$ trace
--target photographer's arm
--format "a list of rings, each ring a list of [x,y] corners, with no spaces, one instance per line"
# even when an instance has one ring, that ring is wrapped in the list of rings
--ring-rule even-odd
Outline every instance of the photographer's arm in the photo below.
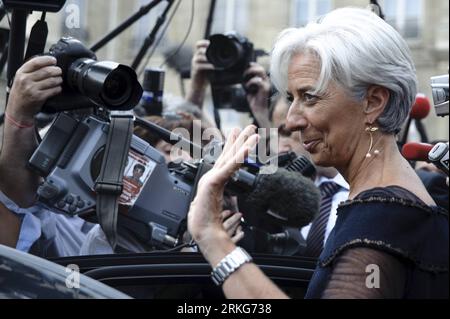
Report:
[[[55,66],[56,61],[53,57],[41,56],[28,61],[17,71],[5,115],[5,121],[2,148],[0,155],[0,189],[11,199],[21,207],[27,207],[33,204],[39,180],[38,176],[27,168],[27,162],[37,145],[34,123],[34,117],[48,98],[60,93],[62,80],[60,68]]]
[[[209,82],[208,79],[208,71],[214,70],[214,66],[207,61],[206,55],[206,51],[209,44],[209,40],[201,40],[196,43],[196,50],[191,63],[191,78],[190,87],[186,97],[186,100],[202,108],[205,96],[206,89]]]
[[[267,129],[271,127],[271,123],[269,119],[269,108],[271,87],[270,80],[264,68],[259,64],[255,63],[251,63],[250,67],[244,72],[244,78],[248,79],[244,85],[248,92],[247,95],[247,100],[252,113],[258,124],[261,128],[265,128]]]

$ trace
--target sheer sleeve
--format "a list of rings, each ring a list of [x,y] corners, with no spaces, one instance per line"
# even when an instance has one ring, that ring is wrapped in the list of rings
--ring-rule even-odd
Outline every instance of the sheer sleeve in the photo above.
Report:
[[[322,297],[325,298],[342,299],[359,298],[357,299],[394,298],[403,298],[406,280],[406,266],[397,258],[389,254],[375,249],[358,247],[346,250],[334,261],[334,265],[327,285]]]

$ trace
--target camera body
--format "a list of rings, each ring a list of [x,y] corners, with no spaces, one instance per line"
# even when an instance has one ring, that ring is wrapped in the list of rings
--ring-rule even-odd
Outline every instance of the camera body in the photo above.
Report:
[[[445,75],[437,76],[431,78],[431,83],[433,99],[436,112],[436,115],[443,117],[449,115],[449,74]]]
[[[61,10],[67,0],[43,0],[39,1],[33,0],[3,0],[5,7],[9,9],[25,9],[39,11],[57,12]]]
[[[246,38],[234,32],[230,32],[225,34],[214,34],[209,37],[210,44],[206,52],[206,56],[209,62],[214,65],[215,69],[211,74],[210,81],[212,86],[218,86],[231,85],[241,83],[245,81],[243,74],[250,64],[250,63],[255,61],[255,54],[253,44]]]
[[[137,136],[133,135],[123,179],[123,191],[119,198],[118,228],[127,228],[143,242],[159,248],[175,247],[186,229],[186,217],[193,194],[193,188],[196,171],[190,172],[196,167],[188,167],[169,170],[163,155]],[[73,215],[88,216],[94,211],[96,203],[95,183],[100,173],[110,123],[105,120],[91,116],[81,120],[64,113],[60,113],[37,149],[29,160],[29,166],[44,177],[44,182],[38,187],[38,199],[57,212]]]
[[[230,32],[225,34],[214,34],[209,37],[210,44],[206,52],[206,55],[209,62],[214,65],[215,70],[210,73],[209,80],[211,84],[213,101],[216,108],[223,109],[233,109],[239,112],[249,112],[249,106],[246,97],[247,93],[242,84],[246,81],[244,74],[245,70],[250,66],[250,63],[256,61],[256,56],[253,45],[248,39],[234,32]]]
[[[43,107],[42,111],[46,113],[51,113],[60,112],[66,110],[96,107],[104,107],[111,110],[129,110],[138,104],[143,92],[134,70],[127,66],[109,61],[97,61],[96,55],[79,41],[71,37],[64,37],[52,46],[47,54],[57,59],[57,64],[62,70],[63,83],[62,88],[62,93],[48,100]]]

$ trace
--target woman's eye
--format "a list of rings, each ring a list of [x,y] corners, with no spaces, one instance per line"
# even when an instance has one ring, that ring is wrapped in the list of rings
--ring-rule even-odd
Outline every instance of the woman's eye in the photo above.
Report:
[[[295,100],[294,99],[292,95],[288,95],[286,98],[286,100],[290,103],[291,103]]]
[[[316,101],[318,97],[317,96],[306,93],[305,93],[303,97],[304,97],[305,102],[309,103],[314,102]]]

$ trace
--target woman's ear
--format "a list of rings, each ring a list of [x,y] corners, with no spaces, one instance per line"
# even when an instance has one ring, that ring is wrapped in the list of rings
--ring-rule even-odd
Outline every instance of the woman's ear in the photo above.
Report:
[[[384,87],[380,86],[374,86],[369,87],[366,97],[366,103],[365,107],[364,112],[366,116],[367,123],[373,124],[380,116],[383,112],[388,102],[390,97],[390,93],[388,89]]]

